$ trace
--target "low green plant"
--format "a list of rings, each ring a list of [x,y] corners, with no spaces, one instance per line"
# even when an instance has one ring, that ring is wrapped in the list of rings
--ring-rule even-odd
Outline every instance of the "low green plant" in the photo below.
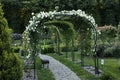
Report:
[[[106,48],[104,53],[104,57],[120,57],[120,46],[118,45],[114,45],[111,47]]]
[[[54,46],[50,45],[44,45],[43,47],[42,45],[41,53],[44,54],[51,53],[55,53],[54,48]]]
[[[71,51],[72,47],[70,45],[67,49],[65,45],[62,45],[61,47],[61,51],[63,52],[67,52],[66,51],[68,52]],[[78,46],[74,46],[74,51],[78,51]]]
[[[22,55],[20,56],[26,56],[28,53],[28,51],[24,49],[22,49],[18,52]]]
[[[12,31],[13,30],[9,29],[7,21],[4,16],[4,13],[3,12],[1,2],[0,4],[0,80],[21,80],[22,74],[22,67],[21,62],[17,54],[12,53],[11,46],[11,35]]]
[[[106,73],[102,74],[102,76],[100,78],[100,80],[116,80],[112,75],[108,73]]]
[[[2,69],[0,72],[1,73],[3,74],[0,74],[0,80],[21,80],[22,74],[22,69],[21,60],[19,59],[17,54],[7,54],[7,52],[3,52],[3,61],[1,62],[0,60],[0,67],[4,67],[0,69]]]
[[[13,47],[12,48],[14,53],[19,53],[19,51],[21,47],[19,46],[15,46]]]

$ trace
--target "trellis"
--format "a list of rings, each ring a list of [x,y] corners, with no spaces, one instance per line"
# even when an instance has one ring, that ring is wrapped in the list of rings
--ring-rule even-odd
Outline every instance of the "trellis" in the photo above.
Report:
[[[31,51],[33,51],[32,54],[33,52],[33,56],[35,59],[36,50],[35,52],[36,44],[35,44],[37,41],[37,37],[36,39],[37,35],[35,34],[39,34],[39,28],[44,26],[44,23],[47,21],[54,20],[52,19],[58,20],[62,20],[62,17],[66,17],[67,15],[67,17],[76,16],[84,19],[89,23],[90,23],[93,30],[94,40],[94,47],[95,63],[95,73],[98,74],[98,61],[96,53],[97,43],[97,32],[95,27],[97,27],[97,26],[93,17],[89,15],[85,14],[85,12],[81,10],[74,11],[76,10],[69,11],[63,10],[65,11],[58,12],[54,11],[46,12],[41,12],[36,14],[32,13],[33,17],[30,19],[29,23],[30,23],[26,28],[25,32],[23,33],[25,33],[25,37],[28,43],[29,45],[29,43],[33,46]],[[34,62],[35,64],[35,61]]]

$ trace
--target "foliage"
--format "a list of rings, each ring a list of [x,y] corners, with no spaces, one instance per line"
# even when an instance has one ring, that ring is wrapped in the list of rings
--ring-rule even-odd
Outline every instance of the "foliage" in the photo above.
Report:
[[[44,54],[51,53],[55,53],[54,46],[50,45],[43,45],[41,49],[41,53]]]
[[[67,48],[68,48],[71,46],[69,45],[71,40],[75,38],[75,30],[73,28],[73,24],[69,22],[65,21],[56,21],[52,20],[54,21],[49,21],[44,24],[50,25],[54,25],[54,31],[56,31],[52,33],[54,34],[53,37],[55,38],[51,38],[55,40],[54,43],[55,41],[56,45],[54,48],[55,52],[59,54],[61,54],[61,50],[62,48],[60,43],[63,42],[63,44],[66,43],[67,40],[67,45],[65,46],[68,46],[64,48],[67,50],[64,51],[68,51]],[[70,36],[72,37],[69,37]]]
[[[25,56],[28,55],[28,51],[24,49],[20,49],[19,54],[20,52],[21,56]]]
[[[71,51],[72,47],[73,46],[70,46],[66,49],[66,47],[64,43],[63,44],[62,46],[61,44],[61,51],[63,52],[67,52]],[[74,45],[73,51],[78,51],[78,45]],[[69,46],[70,44],[71,44],[70,42]]]
[[[73,36],[74,38],[75,34],[74,25],[72,23],[65,21],[50,21],[48,22],[46,23],[48,24],[55,25],[55,26],[59,28],[57,29],[59,29],[61,34],[65,37],[68,38],[69,41]],[[69,37],[70,36],[72,37]]]
[[[96,22],[99,26],[105,25],[105,24],[117,26],[120,20],[120,17],[119,2],[120,4],[119,0],[75,0],[77,1],[69,0],[64,1],[58,0],[28,0],[30,1],[26,0],[1,0],[2,4],[4,5],[3,8],[5,12],[5,16],[8,20],[10,26],[13,30],[14,32],[21,33],[25,30],[25,26],[27,25],[29,20],[30,20],[31,14],[33,12],[37,13],[41,11],[52,11],[56,9],[57,11],[68,10],[74,10],[72,9],[76,10],[79,9],[83,10],[87,13],[91,15],[95,18]],[[10,6],[12,7],[9,7]]]
[[[101,75],[103,76],[100,77],[100,80],[115,80],[115,79],[111,74],[105,73]]]
[[[107,27],[101,27],[101,30],[99,35],[98,36],[100,41],[101,39],[102,43],[100,46],[103,48],[104,46],[104,51],[102,51],[99,55],[99,56],[110,57],[116,57],[120,56],[119,53],[120,53],[119,50],[120,50],[119,47],[119,42],[118,38],[119,30],[117,28],[109,26],[105,26]],[[112,42],[115,41],[117,42]],[[108,43],[110,44],[107,44]]]
[[[3,49],[7,50],[9,53],[11,49],[10,47],[11,43],[10,45],[11,37],[10,39],[11,34],[10,36],[11,32],[12,31],[8,28],[8,24],[6,20],[3,16],[4,13],[2,12],[2,8],[0,4],[0,51],[2,54]]]
[[[0,80],[21,80],[22,74],[22,69],[20,60],[17,55],[12,53],[11,46],[11,36],[12,38],[11,33],[12,31],[8,28],[8,24],[6,19],[5,19],[3,15],[4,13],[3,14],[1,3],[0,6]]]
[[[120,56],[120,48],[119,44],[120,44],[119,42],[115,42],[115,43],[108,44],[106,43],[102,44],[98,44],[97,51],[98,58],[99,57],[110,57],[119,58]]]
[[[24,37],[27,42],[31,44],[31,47],[35,47],[37,43],[36,43],[38,40],[39,35],[40,31],[39,33],[39,28],[41,28],[45,26],[45,22],[50,21],[48,20],[58,20],[58,23],[57,21],[55,22],[53,21],[53,24],[57,26],[59,26],[62,28],[60,29],[62,33],[61,34],[63,33],[64,34],[64,38],[67,38],[65,39],[67,44],[69,41],[67,40],[74,39],[75,35],[75,31],[72,23],[68,21],[64,21],[64,18],[62,17],[66,16],[71,19],[71,17],[75,17],[76,19],[76,17],[81,18],[82,16],[82,19],[86,19],[84,20],[93,26],[91,27],[96,27],[96,24],[94,18],[92,16],[85,14],[85,12],[81,10],[74,11],[76,10],[69,11],[63,10],[65,11],[57,12],[56,11],[50,12],[52,11],[48,12],[41,12],[37,14],[32,13],[33,15],[33,16],[29,22],[30,23],[26,28],[25,32],[24,32],[26,36],[27,37]],[[30,48],[33,50],[35,50],[35,48]],[[42,27],[37,27],[40,26]],[[69,37],[70,36],[72,37]]]
[[[68,67],[77,74],[78,78],[79,76],[81,80],[98,80],[100,79],[96,77],[86,71],[81,67],[80,68],[80,64],[79,63],[75,63],[71,62],[71,60],[64,58],[64,55],[60,56],[57,56],[53,54],[48,54],[58,60],[62,63]],[[69,57],[68,56],[68,58],[69,58]],[[88,61],[89,61],[89,60],[88,59]]]
[[[31,12],[35,10],[30,9],[34,6],[31,4],[33,3],[29,4],[27,3],[25,4],[19,1],[11,1],[5,0],[7,1],[2,1],[3,6],[4,4],[3,9],[5,13],[5,16],[7,19],[9,23],[10,28],[12,28],[14,33],[21,33],[25,30],[25,26],[27,25],[29,20],[31,16]],[[32,5],[32,7],[30,6],[31,5]]]
[[[12,48],[14,53],[19,53],[19,52],[21,48],[20,46],[13,46]]]
[[[80,67],[80,62],[76,62],[78,61],[79,61],[81,56],[80,57],[80,52],[78,51],[76,52],[74,52],[76,57],[75,58],[76,61],[75,63],[71,62],[71,52],[67,54],[69,55],[67,59],[64,57],[65,55],[58,56],[54,54],[48,54],[58,60],[64,64],[68,66],[66,67],[73,68],[72,70],[75,72],[76,72],[80,75],[77,76],[80,76],[81,80],[98,80],[96,79],[94,78],[96,77],[92,75],[90,78],[90,75],[86,73],[87,72],[83,70],[83,71],[80,69],[84,69]],[[120,64],[120,59],[116,58],[104,58],[104,63],[105,61],[104,65],[102,65],[100,64],[101,62],[101,58],[99,58],[99,67],[103,72],[102,74],[107,73],[113,76],[114,77],[116,78],[113,80],[119,80],[120,79],[119,74],[120,76],[120,72],[118,68]],[[94,66],[94,62],[93,58],[88,56],[89,57],[85,57],[84,60],[84,64],[88,66],[89,65],[90,65]],[[75,66],[76,64],[76,68]],[[77,68],[78,66],[78,70]],[[101,79],[97,79],[99,80]]]
[[[67,41],[67,47],[71,47],[70,46],[69,44],[71,40],[75,38],[75,34],[74,25],[72,23],[65,21],[50,21],[46,23],[48,24],[55,25],[59,30],[60,34],[63,34],[59,37],[62,37],[62,40],[65,44]],[[71,36],[71,37],[70,38],[70,36]],[[66,47],[66,49],[67,49],[67,48]]]
[[[117,37],[119,41],[120,39],[120,22],[117,29]]]
[[[115,44],[113,45],[112,46],[105,49],[104,53],[104,57],[116,57],[116,58],[120,57],[120,46]]]
[[[3,73],[0,75],[0,79],[3,80],[21,80],[22,74],[22,68],[20,58],[19,60],[18,55],[14,54],[8,54],[8,53],[4,51],[2,55],[3,59],[2,58],[2,62],[0,61],[1,64],[0,65],[2,67],[2,71],[0,71],[0,73]]]
[[[114,27],[108,26],[106,26],[102,29],[104,30],[100,30],[100,35],[99,33],[98,37],[104,44],[107,40],[107,42],[110,42],[115,39],[116,36],[117,38],[117,29]],[[104,29],[105,27],[106,29]],[[107,27],[108,27],[109,28],[107,28]]]

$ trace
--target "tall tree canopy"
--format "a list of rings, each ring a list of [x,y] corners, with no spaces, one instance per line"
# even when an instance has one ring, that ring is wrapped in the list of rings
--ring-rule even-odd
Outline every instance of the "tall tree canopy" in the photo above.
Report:
[[[120,1],[118,0],[74,0],[76,1],[72,0],[3,0],[2,3],[3,5],[4,3],[3,9],[5,12],[5,16],[8,20],[8,23],[13,30],[13,32],[15,32],[22,33],[25,29],[25,25],[26,27],[31,16],[32,11],[33,12],[37,13],[41,11],[51,11],[55,10],[55,9],[59,11],[64,10],[75,10],[79,9],[83,10],[87,13],[91,15],[95,18],[97,24],[100,26],[107,25],[105,24],[110,25],[117,26],[120,21],[120,9],[119,11],[120,5]],[[9,7],[10,6],[12,7]]]

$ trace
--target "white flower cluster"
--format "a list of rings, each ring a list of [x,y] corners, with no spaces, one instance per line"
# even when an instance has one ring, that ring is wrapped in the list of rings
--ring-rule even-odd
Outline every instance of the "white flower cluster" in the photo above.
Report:
[[[42,20],[46,18],[51,19],[55,17],[57,16],[55,15],[67,15],[65,16],[70,15],[74,15],[78,16],[83,17],[93,24],[94,26],[98,26],[95,24],[95,21],[93,17],[89,15],[85,14],[85,12],[81,10],[79,10],[75,11],[77,10],[68,11],[64,10],[60,12],[53,11],[47,12],[41,12],[37,14],[32,13],[33,16],[29,22],[29,25],[26,27],[25,34],[29,36],[26,37],[29,43],[30,38],[29,37],[31,31],[35,32],[39,32],[37,31],[38,23],[42,24]]]
[[[100,36],[101,32],[100,29],[99,31],[98,29],[97,32]]]
[[[27,49],[27,50],[30,55],[32,51],[29,49]]]

